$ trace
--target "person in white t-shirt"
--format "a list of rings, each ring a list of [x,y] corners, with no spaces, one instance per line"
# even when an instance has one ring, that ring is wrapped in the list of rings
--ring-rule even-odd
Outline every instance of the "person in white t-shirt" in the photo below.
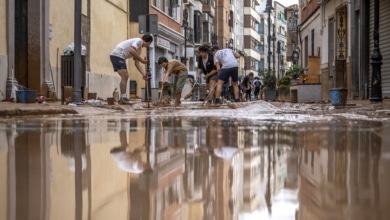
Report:
[[[129,102],[126,91],[129,74],[127,70],[126,59],[133,58],[136,67],[139,72],[143,75],[143,79],[146,80],[148,79],[148,75],[142,67],[140,63],[146,64],[148,59],[140,57],[142,47],[148,48],[153,40],[153,36],[149,34],[145,34],[140,38],[134,38],[123,41],[116,45],[110,56],[110,59],[112,63],[114,71],[120,75],[121,79],[119,87],[120,89],[120,102]]]
[[[212,51],[213,56],[214,54],[214,62],[216,66],[219,76],[217,84],[216,94],[216,98],[214,104],[214,105],[218,106],[222,104],[219,98],[221,96],[223,84],[231,78],[231,80],[234,92],[234,102],[239,102],[239,98],[238,77],[238,63],[237,59],[241,55],[229,48],[221,49],[217,46],[213,46]]]

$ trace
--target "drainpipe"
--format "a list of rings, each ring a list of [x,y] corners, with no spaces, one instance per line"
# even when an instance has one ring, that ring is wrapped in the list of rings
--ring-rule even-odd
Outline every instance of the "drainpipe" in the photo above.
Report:
[[[374,5],[374,27],[373,34],[374,44],[373,53],[371,57],[372,62],[371,63],[372,67],[371,84],[371,88],[370,101],[373,102],[382,102],[382,97],[381,76],[382,56],[380,51],[379,44],[379,0],[375,0]]]
[[[74,17],[74,79],[73,88],[72,101],[74,104],[81,103],[81,6],[82,8],[81,0],[75,0],[74,2],[75,6]]]

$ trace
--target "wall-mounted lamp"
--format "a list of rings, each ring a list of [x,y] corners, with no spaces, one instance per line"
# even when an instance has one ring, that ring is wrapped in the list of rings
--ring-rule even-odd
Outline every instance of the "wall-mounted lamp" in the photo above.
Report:
[[[231,37],[228,42],[228,46],[227,44],[228,48],[233,49],[234,45],[233,43],[233,39]]]

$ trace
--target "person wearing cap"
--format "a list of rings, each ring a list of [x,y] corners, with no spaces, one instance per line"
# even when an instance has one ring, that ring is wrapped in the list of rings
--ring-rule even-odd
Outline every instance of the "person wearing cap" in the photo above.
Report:
[[[142,47],[148,48],[153,41],[153,37],[149,34],[145,34],[140,38],[133,38],[123,41],[116,45],[116,46],[111,53],[110,58],[114,71],[118,73],[121,79],[119,86],[120,90],[120,98],[119,102],[124,103],[129,102],[126,91],[129,75],[126,64],[126,59],[133,58],[135,65],[137,69],[142,75],[144,80],[148,80],[148,73],[145,72],[140,63],[147,64],[147,59],[140,57]]]
[[[165,82],[170,74],[174,74],[175,76],[174,82],[175,100],[175,106],[180,106],[181,102],[180,100],[181,98],[181,94],[187,78],[188,76],[188,69],[184,64],[179,61],[175,59],[168,60],[166,57],[160,57],[158,60],[158,65],[164,68],[165,69],[163,79],[163,83]]]
[[[237,58],[240,58],[241,55],[229,48],[221,49],[217,46],[212,46],[212,53],[214,56],[214,62],[216,66],[217,70],[219,74],[216,91],[216,98],[214,102],[214,106],[220,106],[222,103],[220,99],[223,84],[231,78],[231,82],[233,87],[234,93],[234,102],[239,102],[239,98],[238,75],[238,63]]]

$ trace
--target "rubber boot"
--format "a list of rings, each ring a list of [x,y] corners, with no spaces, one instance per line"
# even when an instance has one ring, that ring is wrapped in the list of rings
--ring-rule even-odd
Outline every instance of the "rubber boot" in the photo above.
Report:
[[[180,100],[181,98],[181,91],[180,93],[176,93],[175,100],[175,106],[180,106],[181,102]]]

